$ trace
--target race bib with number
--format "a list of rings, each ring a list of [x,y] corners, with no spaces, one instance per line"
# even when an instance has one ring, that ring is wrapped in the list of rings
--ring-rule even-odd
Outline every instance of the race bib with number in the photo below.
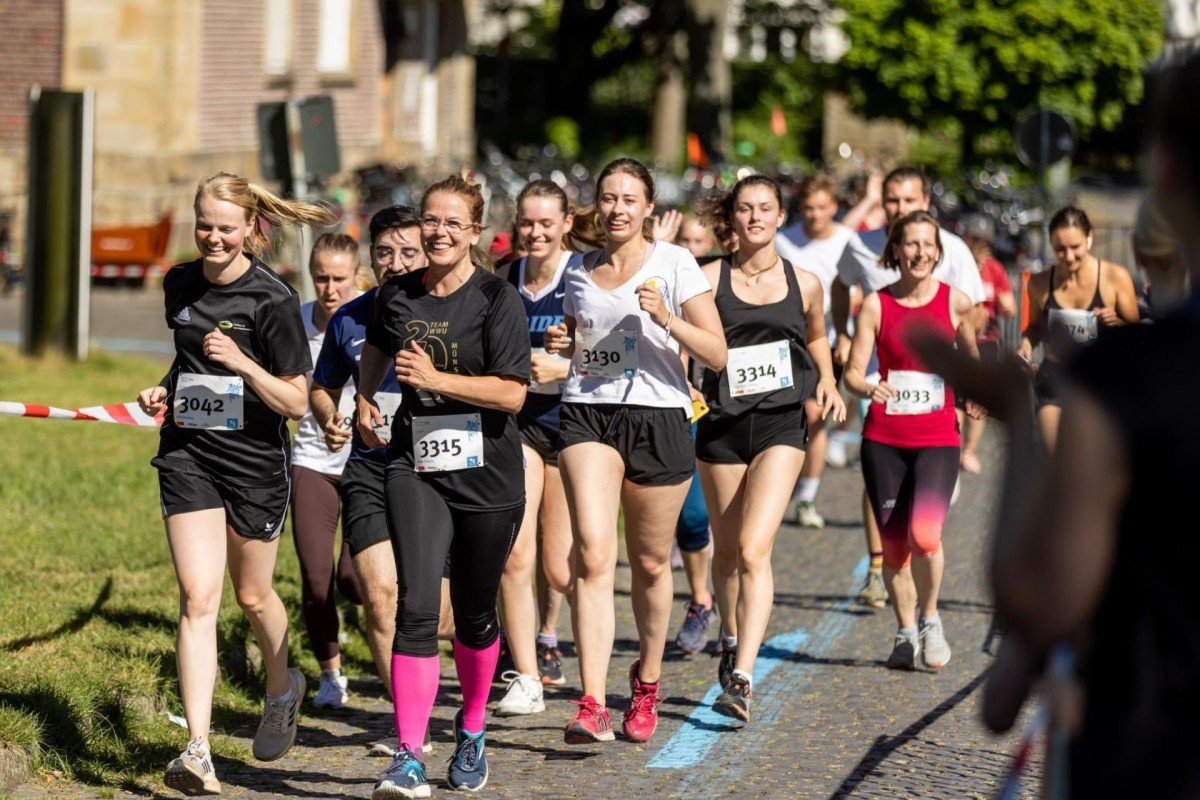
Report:
[[[914,415],[925,414],[941,411],[945,405],[945,392],[943,379],[936,375],[916,371],[898,370],[890,370],[886,381],[897,394],[886,402],[886,411],[887,415]]]
[[[183,428],[214,430],[239,430],[243,428],[244,412],[244,379],[239,376],[204,375],[181,372],[176,383],[174,401],[174,419],[176,426]]]
[[[729,349],[726,371],[729,381],[731,397],[737,397],[766,393],[793,386],[792,360],[789,344],[783,340],[775,342]]]
[[[401,403],[402,394],[396,392],[378,392],[373,396],[383,419],[381,424],[374,427],[374,432],[385,445],[390,442],[393,421]]]
[[[1097,338],[1097,321],[1093,311],[1080,309],[1049,309],[1049,325],[1052,331],[1057,330],[1064,331],[1075,343],[1084,344],[1092,342]]]
[[[553,382],[544,384],[540,384],[531,380],[527,391],[536,394],[555,395],[562,394],[563,390],[563,382]],[[552,355],[546,353],[544,349],[536,348],[531,351],[531,359],[550,359],[561,362],[565,362],[568,360],[556,354]]]
[[[579,341],[580,375],[586,377],[601,377],[610,379],[635,377],[638,367],[638,352],[639,336],[638,332],[588,329],[577,329],[576,334]]]
[[[412,434],[415,468],[417,472],[436,472],[478,468],[484,466],[484,444],[480,413],[453,415],[412,417]]]

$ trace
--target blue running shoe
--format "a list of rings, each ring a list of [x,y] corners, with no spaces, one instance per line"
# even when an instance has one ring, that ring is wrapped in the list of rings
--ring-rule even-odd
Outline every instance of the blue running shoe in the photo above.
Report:
[[[676,646],[685,653],[694,654],[701,652],[707,644],[713,609],[689,603],[684,621],[675,640]]]
[[[462,726],[463,714],[461,710],[455,718],[455,727],[456,749],[450,761],[447,780],[451,789],[471,791],[478,791],[486,785],[488,778],[488,769],[486,761],[484,731],[474,734],[466,732]]]
[[[415,798],[429,798],[431,793],[426,777],[424,765],[419,756],[404,746],[396,751],[391,764],[385,771],[381,780],[375,785],[372,795],[372,800],[393,800]]]

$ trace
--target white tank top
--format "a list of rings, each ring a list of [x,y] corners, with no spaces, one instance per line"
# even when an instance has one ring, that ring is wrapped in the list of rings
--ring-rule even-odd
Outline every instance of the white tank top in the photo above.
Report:
[[[340,476],[350,453],[351,447],[348,441],[338,453],[331,452],[325,443],[324,436],[311,411],[298,421],[297,432],[292,444],[292,465],[304,467],[328,475]],[[314,326],[313,317],[315,302],[308,302],[301,306],[301,314],[304,322],[313,365],[317,362],[325,334]],[[349,380],[342,390],[338,407],[340,413],[349,421],[355,409],[354,397],[356,392],[353,380]],[[311,371],[307,375],[308,386],[311,391],[312,375]]]
[[[589,267],[597,263],[600,254],[585,255],[582,265],[568,268],[565,277],[564,314],[576,319],[575,350],[562,398],[567,403],[607,404],[612,403],[665,408],[676,407],[690,414],[691,401],[677,341],[640,309],[637,288],[650,281],[662,292],[668,307],[679,318],[684,302],[712,289],[694,258],[685,248],[659,241],[653,247],[641,269],[620,286],[610,291],[600,288],[591,280]],[[636,369],[613,376],[601,375],[608,359],[596,360],[596,350],[621,350],[622,359],[627,357],[631,339],[636,341]],[[588,344],[598,345],[587,354]]]

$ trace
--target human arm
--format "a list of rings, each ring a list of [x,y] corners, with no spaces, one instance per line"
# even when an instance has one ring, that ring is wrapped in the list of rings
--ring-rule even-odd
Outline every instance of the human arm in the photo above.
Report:
[[[661,290],[654,286],[645,283],[637,289],[641,310],[648,314],[654,323],[664,328],[694,357],[710,369],[718,372],[726,366],[728,356],[723,327],[717,311],[712,290],[704,291],[681,303],[679,316],[674,315],[664,301]]]
[[[674,243],[679,233],[683,219],[683,214],[675,209],[669,209],[660,215],[653,217],[652,230],[653,239],[657,242],[664,241]]]
[[[373,397],[382,384],[391,365],[391,360],[386,353],[368,341],[363,345],[359,363],[359,378],[356,405],[357,424],[360,435],[367,447],[376,448],[384,446],[374,429],[386,423]]]
[[[482,407],[512,413],[520,411],[526,397],[526,382],[517,378],[505,375],[492,375],[470,376],[437,370],[426,351],[414,340],[408,350],[401,350],[395,357],[396,376],[399,381],[418,390],[424,390]]]
[[[881,307],[878,294],[874,293],[865,297],[857,319],[855,335],[843,379],[847,389],[857,396],[876,402],[885,402],[896,393],[884,380],[874,386],[866,381],[866,370],[877,339],[881,317]]]
[[[875,209],[882,206],[883,177],[880,173],[873,171],[868,175],[863,196],[854,206],[849,209],[842,219],[841,223],[854,230],[859,229]]]
[[[848,324],[850,316],[850,290],[840,277],[835,277],[831,286],[831,314],[836,336],[832,358],[834,362],[843,365],[847,363],[851,347],[852,341],[848,331]]]
[[[299,420],[308,412],[308,399],[307,380],[304,374],[275,376],[244,354],[233,340],[215,327],[203,339],[203,350],[205,357],[242,377],[270,409],[290,419]]]
[[[1107,270],[1104,276],[1107,280],[1108,284],[1115,287],[1115,306],[1096,309],[1095,313],[1097,321],[1102,324],[1111,327],[1137,323],[1141,317],[1137,303],[1137,293],[1128,270],[1119,264],[1106,263]]]
[[[952,322],[955,326],[955,342],[960,351],[977,360],[979,356],[976,329],[972,322],[980,306],[972,304],[968,296],[957,290],[951,288],[951,314]],[[966,413],[972,418],[977,420],[985,418],[987,411],[983,405],[968,397],[965,403]]]

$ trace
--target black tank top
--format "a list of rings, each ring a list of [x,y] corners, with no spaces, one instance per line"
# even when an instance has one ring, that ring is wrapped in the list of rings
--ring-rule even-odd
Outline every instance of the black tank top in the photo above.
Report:
[[[732,263],[723,259],[715,301],[722,323],[729,350],[781,341],[785,342],[790,352],[792,379],[790,386],[772,391],[734,397],[731,392],[730,371],[737,368],[733,361],[719,374],[705,368],[702,391],[711,407],[711,417],[715,420],[741,415],[751,410],[771,410],[798,406],[816,390],[816,368],[807,347],[807,327],[804,304],[793,267],[788,261],[782,260],[789,292],[783,300],[765,305],[754,305],[741,300],[734,292],[731,281]]]
[[[1064,309],[1054,297],[1054,266],[1051,267],[1048,296],[1043,312],[1042,322],[1045,342],[1048,346],[1047,356],[1053,360],[1059,360],[1064,354],[1068,354],[1088,342],[1082,341],[1078,331],[1072,331],[1070,327],[1052,323],[1052,311],[1071,311],[1080,310],[1093,312],[1097,309],[1105,307],[1101,291],[1102,260],[1097,259],[1097,283],[1090,305],[1084,309]]]

